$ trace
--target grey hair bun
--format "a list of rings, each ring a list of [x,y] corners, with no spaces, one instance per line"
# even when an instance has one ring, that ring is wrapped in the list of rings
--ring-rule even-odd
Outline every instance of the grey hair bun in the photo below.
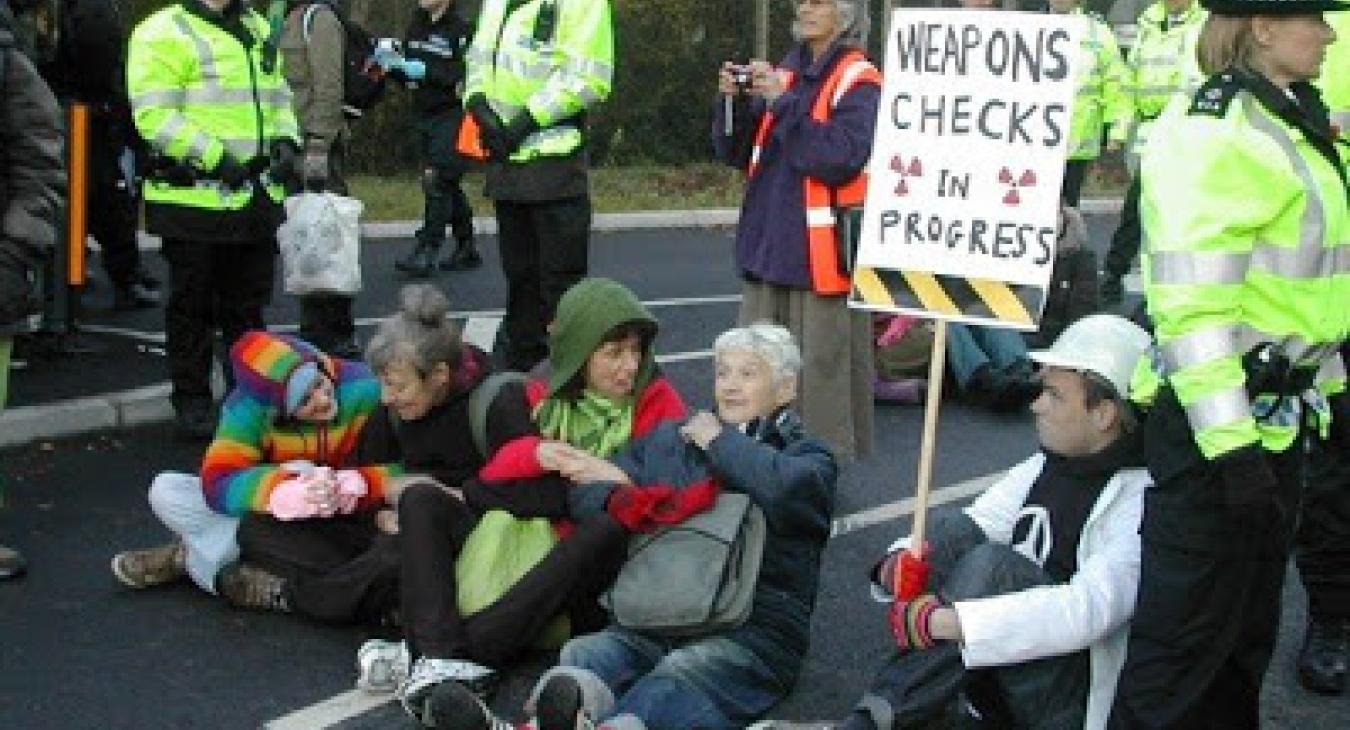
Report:
[[[403,287],[400,293],[401,311],[402,315],[428,328],[437,328],[443,325],[449,309],[449,302],[445,295],[432,285],[426,284],[411,284]]]

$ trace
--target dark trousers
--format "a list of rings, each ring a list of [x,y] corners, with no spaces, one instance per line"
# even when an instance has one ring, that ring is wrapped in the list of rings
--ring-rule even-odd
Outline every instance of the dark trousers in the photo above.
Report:
[[[1345,451],[1345,432],[1350,431],[1350,424],[1345,422],[1343,414],[1350,415],[1350,409],[1338,408],[1332,427],[1333,437],[1330,442],[1315,442],[1309,461],[1303,505],[1295,546],[1297,566],[1308,597],[1309,616],[1321,620],[1350,620],[1350,456]],[[1342,393],[1338,398],[1345,399],[1350,397]]]
[[[1140,251],[1142,236],[1142,231],[1139,212],[1140,190],[1140,179],[1136,174],[1127,190],[1122,206],[1120,222],[1113,236],[1105,258],[1104,269],[1107,275],[1116,278],[1120,278],[1127,274]]]
[[[1081,191],[1086,175],[1094,160],[1089,159],[1067,160],[1064,167],[1063,181],[1061,193],[1061,199],[1065,205],[1078,208],[1081,198]]]
[[[1142,531],[1141,573],[1135,615],[1132,619],[1127,659],[1119,681],[1110,724],[1112,728],[1207,728],[1235,730],[1259,727],[1259,688],[1274,647],[1279,620],[1281,592],[1301,487],[1303,453],[1299,443],[1283,452],[1267,454],[1278,483],[1266,521],[1255,523],[1226,509],[1223,480],[1217,467],[1198,453],[1186,416],[1170,388],[1164,389],[1144,425],[1148,466],[1156,485],[1146,492]]]
[[[424,195],[424,218],[422,226],[414,233],[418,241],[439,247],[444,240],[447,226],[451,227],[455,239],[460,242],[473,237],[473,210],[460,184],[464,168],[454,149],[462,114],[457,110],[418,120],[415,125],[419,140],[423,167],[422,184]]]
[[[166,347],[173,389],[172,400],[175,408],[210,406],[210,371],[217,329],[221,336],[223,354],[245,330],[264,328],[262,309],[270,301],[275,271],[276,243],[273,239],[234,243],[210,243],[168,239],[163,241],[162,254],[169,264],[170,278],[169,295],[165,310]],[[226,379],[232,376],[226,366]]]
[[[353,309],[354,297],[342,294],[317,293],[301,296],[300,337],[325,352],[349,358],[359,358],[360,352],[355,349],[355,326]],[[325,191],[345,196],[349,195],[348,188],[345,178],[345,162],[347,142],[345,136],[341,136],[331,145],[328,155],[328,177],[323,187]]]
[[[374,512],[342,517],[282,522],[264,514],[251,514],[242,520],[237,537],[242,558],[285,579],[292,608],[299,614],[325,622],[341,623],[360,622],[375,624],[385,621],[391,610],[398,606],[399,554],[396,537],[382,533],[374,526]]]
[[[893,728],[923,728],[949,715],[955,699],[962,691],[992,727],[1081,729],[1085,718],[1090,677],[1088,650],[1067,655],[1047,657],[1022,664],[968,671],[963,664],[958,644],[946,641],[930,650],[898,652],[883,667],[846,728],[865,728],[887,724],[883,714],[889,713]],[[949,508],[932,513],[928,541],[932,547],[930,585],[940,586],[939,595],[949,602],[1000,595],[1054,583],[1041,567],[1007,545],[988,542],[980,528],[959,509]]]
[[[477,521],[477,512],[433,485],[415,485],[406,489],[399,502],[400,542],[403,553],[402,606],[405,635],[413,655],[466,659],[499,668],[526,650],[556,615],[569,614],[574,632],[597,629],[604,623],[596,598],[611,583],[626,552],[627,532],[608,515],[581,523],[497,601],[467,618],[459,615],[454,565],[462,545]]]
[[[553,318],[559,300],[565,291],[587,274],[591,204],[588,195],[563,200],[529,203],[498,201],[496,206],[502,267],[509,286],[507,306],[502,328],[506,341],[506,364],[508,368],[527,372],[548,354],[546,328]]]
[[[88,232],[99,244],[102,250],[102,266],[114,287],[126,287],[136,282],[141,266],[137,240],[138,218],[138,197],[136,189],[128,183],[121,166],[121,157],[127,146],[121,125],[114,123],[105,115],[96,115],[90,131],[89,183],[88,192]]]

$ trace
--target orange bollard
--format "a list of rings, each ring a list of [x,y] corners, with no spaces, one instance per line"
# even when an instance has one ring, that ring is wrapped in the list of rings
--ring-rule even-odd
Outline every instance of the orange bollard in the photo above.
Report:
[[[86,104],[76,103],[70,107],[69,132],[70,153],[69,158],[68,233],[67,239],[68,253],[67,282],[72,286],[83,286],[85,282],[85,258],[87,231],[89,140],[89,109]]]

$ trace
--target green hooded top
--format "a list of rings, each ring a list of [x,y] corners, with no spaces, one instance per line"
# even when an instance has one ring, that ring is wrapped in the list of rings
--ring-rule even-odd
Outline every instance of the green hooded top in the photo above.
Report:
[[[550,350],[549,401],[554,400],[560,390],[582,371],[590,355],[598,349],[609,332],[619,325],[630,322],[647,322],[656,330],[657,321],[634,294],[622,284],[606,278],[586,278],[571,287],[560,299],[550,334]],[[648,346],[635,379],[635,393],[639,394],[648,386],[656,372],[653,348]]]

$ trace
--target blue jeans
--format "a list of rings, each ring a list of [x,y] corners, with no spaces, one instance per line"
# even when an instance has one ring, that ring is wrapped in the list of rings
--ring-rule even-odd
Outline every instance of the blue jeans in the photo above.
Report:
[[[1028,360],[1027,346],[1021,334],[1013,330],[953,323],[948,323],[947,355],[958,386],[964,390],[972,375],[980,366],[988,364],[997,370],[1003,370],[1019,360]]]
[[[599,720],[629,713],[641,719],[650,730],[740,730],[763,715],[790,690],[758,655],[725,635],[718,635],[682,642],[660,639],[613,627],[568,641],[561,651],[560,664],[592,671],[609,687],[617,701],[611,714]]]

